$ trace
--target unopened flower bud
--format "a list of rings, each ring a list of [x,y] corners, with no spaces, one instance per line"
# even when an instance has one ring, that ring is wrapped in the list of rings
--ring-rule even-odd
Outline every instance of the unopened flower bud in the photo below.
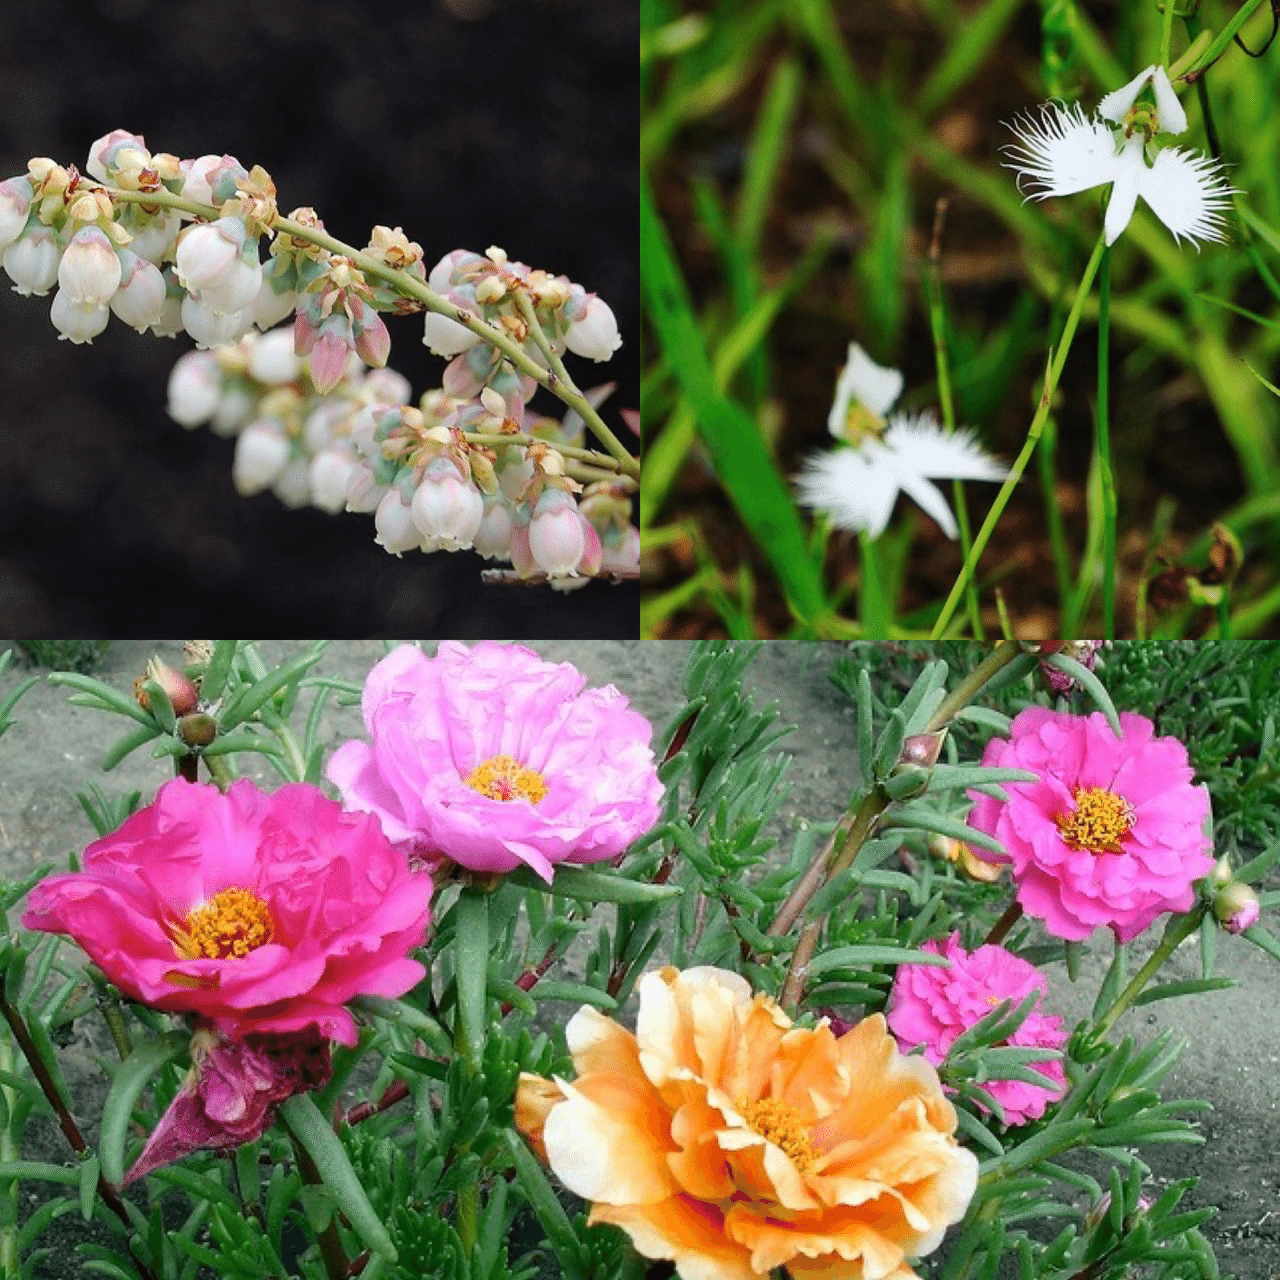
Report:
[[[6,248],[17,239],[26,226],[32,198],[32,187],[28,178],[19,176],[0,181],[0,249]]]
[[[399,556],[405,551],[416,549],[421,545],[422,536],[414,522],[410,506],[404,502],[399,490],[392,488],[387,491],[379,504],[375,513],[376,542],[390,553]]]
[[[346,450],[337,447],[321,449],[311,459],[308,470],[308,481],[311,504],[330,513],[337,513],[343,510],[347,503],[348,487],[356,464]]]
[[[389,333],[381,316],[370,307],[366,306],[361,314],[360,321],[356,328],[355,349],[364,363],[372,368],[381,368],[385,366],[390,352],[391,342]]]
[[[165,692],[176,715],[181,716],[194,711],[198,703],[198,693],[195,683],[183,673],[174,669],[160,659],[153,656],[148,662],[145,679],[153,682]],[[138,703],[145,709],[151,708],[145,687],[139,682],[134,684]]]
[[[246,333],[252,326],[252,315],[250,310],[226,314],[216,312],[198,298],[188,295],[181,304],[181,314],[183,326],[199,347],[212,348],[226,345],[235,341]]]
[[[348,355],[352,348],[349,322],[344,315],[332,315],[321,325],[318,337],[310,351],[310,370],[312,382],[318,394],[325,395],[333,391],[343,379],[346,373]]]
[[[907,738],[904,743],[899,758],[899,762],[931,768],[938,760],[946,735],[946,730],[939,730],[932,733],[917,735]]]
[[[248,371],[250,376],[259,382],[269,385],[282,385],[292,382],[298,377],[300,365],[294,350],[294,335],[290,328],[279,328],[265,334],[253,341],[248,350]]]
[[[443,550],[464,550],[470,548],[483,515],[483,499],[468,477],[464,478],[456,464],[448,458],[437,458],[429,462],[412,500],[411,509],[414,522],[423,536],[424,542]]]
[[[436,355],[450,357],[457,355],[473,347],[480,341],[479,337],[463,325],[439,313],[428,311],[425,318],[423,343]]]
[[[1209,877],[1209,884],[1215,888],[1222,888],[1234,881],[1234,875],[1229,855],[1224,855],[1215,862],[1214,868]]]
[[[302,453],[290,459],[272,485],[272,492],[289,509],[298,509],[311,503],[311,492],[309,478],[309,459]]]
[[[513,520],[510,508],[500,496],[492,496],[484,498],[484,511],[473,540],[473,549],[485,559],[509,559],[513,524]]]
[[[1094,668],[1102,641],[1084,640],[1041,645],[1039,651],[1047,655],[1056,652],[1074,660],[1090,671]],[[1069,675],[1041,659],[1039,663],[1040,673],[1051,691],[1056,694],[1067,695],[1075,685],[1075,680]]]
[[[59,290],[72,302],[95,307],[105,306],[120,284],[122,275],[121,263],[111,243],[103,232],[95,226],[86,226],[76,232],[61,257],[58,272]]]
[[[265,272],[252,308],[255,326],[259,329],[265,331],[270,329],[293,314],[297,304],[297,292],[291,289],[276,292]]]
[[[171,250],[181,226],[181,217],[177,210],[166,210],[161,211],[140,225],[129,224],[128,229],[134,237],[127,246],[129,250],[159,266],[167,253]]]
[[[59,332],[60,338],[68,340],[75,344],[89,343],[103,332],[109,320],[109,309],[104,305],[83,304],[72,301],[62,288],[55,293],[50,312],[50,319]]]
[[[1233,881],[1224,887],[1216,896],[1213,904],[1214,916],[1229,933],[1238,934],[1255,925],[1260,917],[1260,903],[1256,893],[1249,885],[1238,881]]]
[[[116,129],[96,140],[91,146],[85,171],[100,182],[109,183],[111,170],[116,167],[117,158],[125,151],[137,152],[149,158],[144,139],[123,129]]]
[[[507,286],[500,276],[494,275],[478,282],[475,288],[475,297],[478,304],[493,303],[499,301],[506,294]]]
[[[288,439],[280,425],[273,420],[260,420],[249,425],[238,435],[233,462],[233,481],[238,492],[243,496],[248,496],[272,485],[282,473],[289,460],[290,448]]]
[[[216,205],[221,203],[215,190],[221,177],[226,173],[248,175],[233,156],[204,155],[195,159],[187,167],[187,162],[183,162],[186,169],[181,195],[186,199],[209,205]]]
[[[24,231],[4,252],[3,268],[13,282],[13,290],[24,296],[45,296],[57,279],[61,248],[56,236],[48,227],[37,224]]]
[[[542,492],[535,505],[528,532],[529,550],[537,567],[551,577],[575,574],[586,549],[585,524],[572,497],[561,489],[547,488]]]
[[[175,268],[178,280],[188,290],[197,292],[220,284],[231,276],[240,258],[247,234],[244,224],[239,218],[220,218],[213,222],[194,225],[183,232],[178,242],[175,258]]]
[[[384,368],[371,370],[365,377],[361,387],[362,395],[370,397],[376,402],[387,404],[408,404],[412,396],[412,385],[403,375],[391,369]]]
[[[167,409],[169,416],[184,427],[192,428],[207,422],[217,409],[221,392],[222,376],[215,356],[210,352],[195,351],[184,354],[175,364],[170,374],[167,390]]]
[[[954,838],[933,834],[928,837],[928,850],[936,856],[955,864],[970,878],[989,883],[997,881],[1003,872],[1000,865],[987,862],[976,856],[966,844]]]
[[[588,301],[585,317],[569,324],[565,340],[570,351],[598,362],[609,360],[614,352],[622,345],[615,316],[610,307],[597,296],[592,295]]]
[[[176,726],[179,738],[188,746],[201,747],[211,744],[217,735],[217,722],[211,715],[200,712],[180,716]]]
[[[120,250],[119,255],[122,271],[121,284],[110,300],[110,308],[125,324],[142,333],[160,321],[166,297],[165,281],[161,272],[154,264],[129,250]]]
[[[635,573],[639,571],[640,541],[639,531],[633,526],[628,526],[621,534],[611,531],[601,536],[602,553],[601,570],[605,573]]]
[[[364,462],[355,462],[347,481],[346,502],[346,511],[367,513],[376,511],[388,492],[387,487],[378,483],[371,468]]]

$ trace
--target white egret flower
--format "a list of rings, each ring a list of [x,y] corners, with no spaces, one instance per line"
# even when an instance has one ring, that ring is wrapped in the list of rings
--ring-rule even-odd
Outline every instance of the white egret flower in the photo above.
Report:
[[[1176,238],[1223,241],[1226,237],[1221,211],[1229,207],[1234,192],[1219,161],[1198,152],[1174,148],[1158,149],[1153,141],[1159,133],[1180,134],[1187,128],[1187,118],[1164,68],[1151,65],[1123,87],[1107,94],[1097,106],[1098,119],[1088,119],[1080,107],[1051,102],[1040,106],[1039,116],[1021,115],[1010,126],[1019,142],[1006,148],[1020,188],[1028,181],[1030,200],[1069,195],[1108,183],[1113,184],[1104,222],[1105,241],[1110,246],[1130,223],[1139,195]],[[1149,84],[1155,101],[1138,103],[1138,97]]]
[[[968,430],[948,434],[929,413],[886,415],[902,390],[903,380],[900,372],[874,364],[859,345],[851,342],[827,425],[842,447],[808,457],[796,482],[800,503],[826,514],[836,528],[880,536],[887,526],[899,491],[906,493],[935,520],[950,539],[957,536],[957,525],[945,497],[929,480],[947,478],[1001,481],[1008,471],[987,455]]]

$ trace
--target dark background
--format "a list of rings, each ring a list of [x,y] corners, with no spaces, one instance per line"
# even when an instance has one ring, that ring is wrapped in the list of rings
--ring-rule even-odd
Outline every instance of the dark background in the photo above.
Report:
[[[9,5],[0,28],[0,177],[20,174],[35,154],[83,168],[91,142],[117,126],[143,135],[150,149],[186,157],[226,152],[272,173],[282,211],[311,204],[338,238],[363,246],[374,223],[399,226],[423,246],[428,267],[452,248],[504,247],[513,259],[570,276],[613,306],[626,344],[608,365],[576,360],[570,369],[585,388],[613,378],[621,384],[603,413],[625,439],[617,408],[638,405],[636,161],[638,21],[633,0],[430,0],[402,6],[319,1],[98,0],[94,3]],[[146,633],[360,636],[393,633],[455,638],[622,637],[638,634],[637,584],[592,583],[565,596],[548,588],[481,586],[482,561],[472,553],[390,556],[375,545],[371,516],[286,509],[270,492],[242,500],[230,482],[234,441],[180,428],[165,415],[165,385],[171,365],[192,343],[137,334],[114,319],[90,347],[61,342],[47,317],[51,298],[21,298],[0,276],[0,626],[7,634],[136,636]],[[415,396],[438,382],[445,363],[421,346],[421,317],[389,318],[392,366],[411,378]],[[561,403],[539,392],[533,406],[557,413]]]

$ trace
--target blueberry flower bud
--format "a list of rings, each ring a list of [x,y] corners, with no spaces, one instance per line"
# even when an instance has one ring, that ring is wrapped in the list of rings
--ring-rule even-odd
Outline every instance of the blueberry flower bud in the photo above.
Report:
[[[217,409],[221,393],[222,376],[215,357],[207,350],[185,353],[175,364],[170,374],[167,390],[167,409],[169,416],[184,427],[192,428],[207,422]]]
[[[586,549],[585,524],[572,497],[561,489],[546,488],[538,498],[528,529],[529,550],[535,564],[550,577],[567,576],[575,573]]]
[[[312,505],[330,513],[337,513],[343,510],[347,503],[348,487],[356,465],[347,451],[338,447],[320,449],[311,459],[308,471],[308,482]]]
[[[0,182],[0,249],[6,248],[17,239],[26,226],[33,191],[31,183],[26,177],[15,177]]]
[[[259,382],[274,386],[290,383],[298,377],[300,365],[294,350],[294,338],[291,329],[281,328],[258,337],[248,348],[248,371],[250,376]]]
[[[639,531],[633,526],[628,526],[625,531],[619,532],[614,530],[601,535],[602,554],[601,563],[601,570],[606,573],[635,573],[639,571],[640,541]]]
[[[259,290],[253,304],[254,324],[261,330],[269,330],[293,314],[297,303],[297,293],[290,288],[276,293],[264,270],[263,276]]]
[[[565,341],[570,351],[598,362],[609,360],[614,352],[622,345],[615,316],[610,307],[597,296],[592,295],[588,302],[585,315],[582,319],[571,322],[566,333]]]
[[[399,556],[405,551],[416,549],[420,546],[422,536],[414,523],[410,507],[404,501],[399,491],[393,488],[387,491],[379,504],[375,513],[376,542],[390,553]]]
[[[428,311],[425,318],[423,343],[436,355],[450,357],[457,355],[475,346],[480,340],[478,336],[461,324],[439,313]]]
[[[473,549],[485,559],[509,559],[513,524],[512,511],[500,495],[484,498],[484,512],[473,540]]]
[[[107,306],[79,303],[71,300],[66,291],[60,288],[55,294],[50,313],[51,320],[61,337],[77,344],[89,343],[105,329],[109,318],[109,312]]]
[[[432,544],[432,549],[463,550],[470,548],[483,516],[484,507],[483,498],[468,477],[464,478],[455,463],[441,456],[429,462],[411,503],[412,517],[425,542]]]
[[[150,159],[144,139],[123,129],[116,129],[96,140],[91,146],[85,171],[100,182],[108,183],[113,169],[117,168],[120,157],[127,151],[144,156],[144,163]]]
[[[387,487],[378,483],[371,468],[363,462],[355,462],[347,481],[346,502],[346,510],[361,513],[376,512],[388,492]]]
[[[346,373],[348,355],[352,348],[349,321],[342,315],[331,315],[320,327],[319,335],[310,351],[311,368],[311,380],[318,394],[325,395],[334,390],[343,379]]]
[[[127,246],[129,250],[159,266],[167,253],[171,250],[181,225],[181,215],[175,210],[163,210],[139,226],[127,226],[133,237]]]
[[[249,311],[221,314],[216,312],[199,299],[189,295],[181,304],[181,317],[186,330],[199,346],[209,348],[227,345],[235,341],[252,327],[252,317]]]
[[[153,263],[126,249],[117,251],[122,271],[121,284],[110,300],[110,308],[122,322],[142,333],[161,320],[166,297],[165,281],[161,272]]]
[[[175,269],[178,280],[187,290],[196,292],[219,285],[231,277],[240,258],[247,234],[243,221],[236,218],[221,218],[211,223],[195,225],[184,231],[178,242],[175,258]]]
[[[68,301],[94,307],[104,307],[120,285],[122,274],[121,262],[107,237],[97,226],[88,226],[76,231],[61,258],[58,271],[59,290],[67,296]]]
[[[268,418],[250,424],[238,435],[233,462],[233,481],[239,494],[248,496],[272,485],[284,470],[290,456],[290,447],[288,439],[279,423]]]
[[[57,279],[61,248],[55,235],[48,227],[37,224],[24,232],[4,251],[3,268],[13,282],[14,291],[24,296],[45,296]]]

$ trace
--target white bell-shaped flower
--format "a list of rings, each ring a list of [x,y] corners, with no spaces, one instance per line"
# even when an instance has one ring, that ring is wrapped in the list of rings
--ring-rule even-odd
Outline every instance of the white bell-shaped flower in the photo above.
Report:
[[[1150,66],[1124,86],[1105,96],[1098,106],[1098,119],[1089,119],[1079,105],[1043,104],[1037,115],[1022,115],[1011,126],[1018,143],[1005,148],[1021,188],[1025,179],[1029,199],[1066,196],[1108,183],[1113,184],[1104,222],[1105,243],[1112,245],[1129,223],[1140,196],[1178,240],[1225,240],[1223,214],[1234,192],[1219,161],[1201,153],[1177,148],[1155,149],[1154,138],[1161,133],[1179,134],[1187,129],[1187,118],[1163,67]],[[1136,101],[1149,84],[1155,106],[1143,106]]]

